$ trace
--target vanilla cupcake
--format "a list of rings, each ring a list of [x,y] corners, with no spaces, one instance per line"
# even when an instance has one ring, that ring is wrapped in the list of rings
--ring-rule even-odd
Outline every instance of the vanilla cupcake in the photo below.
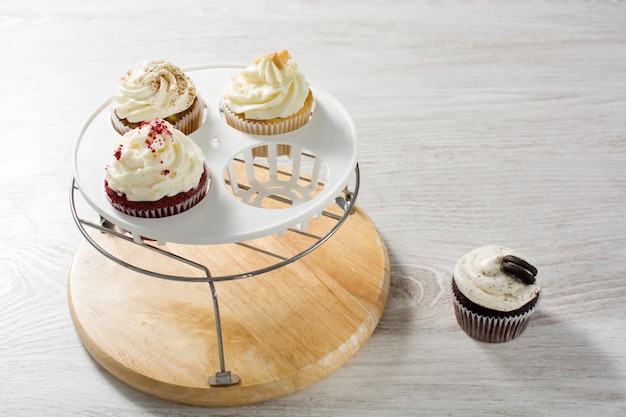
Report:
[[[231,78],[225,91],[222,103],[222,109],[227,123],[242,132],[259,135],[272,135],[285,133],[293,131],[305,125],[309,121],[314,102],[313,95],[303,74],[298,68],[296,61],[292,59],[287,50],[265,55],[256,59],[252,65]],[[288,154],[290,146],[285,146],[281,149],[277,149],[279,154]]]
[[[114,127],[121,135],[139,126],[142,122],[149,121],[159,118],[167,121],[185,134],[189,134],[198,129],[202,122],[204,114],[204,103],[197,93],[194,83],[181,69],[168,62],[160,61],[150,61],[141,67],[130,70],[120,78],[117,88],[111,102],[111,119]]]
[[[132,216],[146,218],[158,218],[179,214],[191,208],[203,199],[207,192],[210,182],[210,173],[205,164],[203,152],[196,143],[169,123],[160,119],[144,123],[119,138],[113,151],[113,159],[106,164],[104,185],[107,198],[115,209]]]
[[[511,341],[525,330],[529,320],[536,309],[540,297],[541,283],[537,275],[537,269],[525,260],[521,255],[510,249],[494,245],[490,245],[476,249],[465,255],[458,261],[455,267],[452,282],[452,289],[455,312],[458,324],[470,336],[481,341],[494,343]]]

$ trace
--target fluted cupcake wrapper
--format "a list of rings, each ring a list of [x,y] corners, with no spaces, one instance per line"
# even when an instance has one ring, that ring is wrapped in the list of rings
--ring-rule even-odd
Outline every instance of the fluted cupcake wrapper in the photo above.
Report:
[[[241,115],[232,111],[223,101],[220,105],[226,120],[229,125],[245,133],[260,135],[273,135],[287,133],[297,129],[305,125],[310,119],[314,101],[311,95],[305,103],[302,109],[293,115],[285,118],[277,118],[269,120],[260,120],[246,119]]]
[[[197,100],[194,105],[191,111],[185,114],[172,125],[176,128],[181,131],[185,134],[188,135],[197,130],[201,126],[204,116],[204,112],[205,106],[204,102],[201,97],[198,96]]]
[[[204,180],[201,177],[202,186],[198,185],[198,188],[184,200],[169,204],[158,205],[154,207],[139,208],[124,204],[124,202],[114,201],[107,195],[110,202],[114,208],[121,212],[135,217],[146,218],[160,218],[175,215],[183,212],[193,207],[201,201],[205,196],[208,190],[210,183],[209,173],[206,169],[203,176]]]
[[[207,188],[206,185],[201,192],[195,194],[188,199],[182,202],[169,206],[146,209],[140,209],[130,208],[118,203],[112,203],[113,207],[124,213],[135,217],[148,218],[160,218],[175,215],[183,212],[194,206],[204,197]]]
[[[536,309],[539,302],[538,298],[533,307],[524,313],[518,315],[512,316],[497,317],[487,316],[473,312],[461,304],[453,292],[453,298],[456,318],[459,325],[467,334],[473,338],[484,342],[493,343],[502,343],[512,340],[524,332],[532,315]]]
[[[233,127],[245,133],[260,135],[273,135],[285,133],[295,130],[299,128],[308,122],[310,115],[307,111],[294,117],[276,120],[268,123],[264,123],[261,121],[242,119],[225,106],[224,107],[224,113],[227,123]]]
[[[184,111],[180,116],[176,116],[176,120],[173,120],[171,116],[164,118],[176,128],[185,134],[188,135],[196,130],[201,126],[204,116],[204,112],[205,104],[201,97],[198,96],[191,109]],[[115,111],[111,108],[111,121],[114,128],[117,132],[123,135],[134,128],[125,124],[116,116]]]
[[[241,115],[234,112],[222,101],[220,105],[226,121],[230,126],[242,132],[257,135],[267,136],[287,133],[295,130],[303,126],[309,122],[313,110],[314,102],[312,93],[311,92],[302,109],[293,115],[286,118],[279,118],[268,120],[258,120],[246,119]],[[284,155],[289,156],[291,153],[291,146],[287,144],[277,145],[277,155],[280,156]],[[261,146],[253,149],[253,157],[267,157],[267,147]]]

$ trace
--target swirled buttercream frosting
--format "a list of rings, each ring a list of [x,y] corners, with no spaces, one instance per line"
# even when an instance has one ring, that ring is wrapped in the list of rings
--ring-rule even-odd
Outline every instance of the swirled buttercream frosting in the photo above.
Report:
[[[201,149],[194,141],[167,122],[160,119],[156,119],[150,122],[144,122],[137,128],[132,130],[119,138],[113,153],[113,158],[105,167],[105,178],[109,187],[120,195],[125,195],[128,201],[155,201],[165,197],[172,197],[182,192],[186,192],[197,186],[204,171],[204,156]]]
[[[287,50],[283,50],[257,58],[252,65],[243,70],[237,75],[230,78],[229,83],[224,93],[224,102],[233,112],[244,115],[246,119],[255,120],[265,120],[288,117],[296,113],[302,108],[309,93],[309,86],[303,74],[298,68],[296,61],[292,59]]]
[[[134,123],[152,120],[156,118],[165,118],[171,115],[183,112],[191,106],[196,98],[196,88],[191,79],[183,73],[181,69],[168,62],[156,60],[146,63],[142,67],[130,70],[120,78],[116,91],[112,99],[111,106],[117,116],[121,119],[125,119]]]
[[[495,245],[489,245],[473,250],[459,259],[454,270],[454,279],[460,291],[472,302],[489,309],[506,312],[520,308],[535,298],[541,289],[541,282],[536,276],[532,283],[516,276],[506,266],[510,259],[517,259],[517,263],[534,268],[527,263],[522,256],[511,249]]]

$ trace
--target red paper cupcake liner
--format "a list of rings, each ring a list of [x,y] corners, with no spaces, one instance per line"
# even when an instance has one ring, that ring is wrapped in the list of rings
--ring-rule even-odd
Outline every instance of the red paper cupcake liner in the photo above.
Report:
[[[205,170],[197,187],[184,193],[180,193],[171,197],[165,197],[154,202],[132,202],[127,200],[125,196],[119,196],[114,190],[110,189],[105,180],[105,189],[107,197],[110,202],[115,209],[123,213],[134,217],[149,218],[160,218],[178,214],[190,209],[201,201],[206,194],[210,183],[208,170],[205,166]]]

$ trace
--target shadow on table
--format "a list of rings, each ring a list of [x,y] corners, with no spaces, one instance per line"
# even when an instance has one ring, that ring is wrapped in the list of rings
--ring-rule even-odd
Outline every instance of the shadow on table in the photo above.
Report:
[[[550,396],[556,401],[560,395],[570,398],[575,395],[580,401],[590,401],[609,404],[618,400],[623,404],[626,399],[626,389],[623,377],[616,368],[616,364],[607,353],[603,351],[599,340],[593,340],[593,332],[576,327],[576,322],[570,323],[563,318],[542,310],[541,305],[532,318],[526,331],[519,337],[510,343],[493,345],[477,342],[482,350],[489,355],[502,374],[506,374],[510,377],[534,382],[524,387],[525,391],[534,393],[542,397]],[[511,363],[524,363],[524,366],[510,366]]]

